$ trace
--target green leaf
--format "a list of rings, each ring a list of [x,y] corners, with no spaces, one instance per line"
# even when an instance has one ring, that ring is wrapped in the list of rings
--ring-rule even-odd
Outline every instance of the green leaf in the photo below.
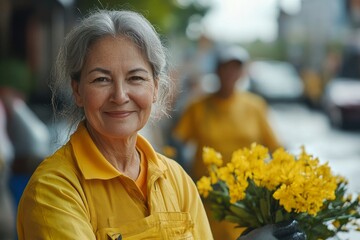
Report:
[[[269,207],[268,202],[264,199],[260,199],[260,208],[263,219],[266,223],[270,223],[271,216]]]
[[[243,219],[233,215],[226,215],[224,219],[227,221],[241,225],[246,225],[245,221],[243,221]]]
[[[253,218],[254,216],[241,207],[239,207],[234,205],[230,205],[229,210],[230,208],[230,211],[234,213],[237,216],[241,218]]]
[[[280,209],[276,211],[275,216],[275,221],[276,223],[280,222],[284,220],[284,217],[282,212]]]

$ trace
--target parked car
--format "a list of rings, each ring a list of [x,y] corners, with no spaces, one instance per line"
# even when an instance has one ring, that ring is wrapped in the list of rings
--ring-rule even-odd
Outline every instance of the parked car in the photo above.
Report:
[[[302,100],[303,96],[304,88],[303,82],[298,73],[293,65],[289,63],[284,61],[268,60],[257,60],[250,63],[249,68],[250,90],[251,91],[258,94],[262,96],[269,101],[297,101]]]
[[[360,78],[335,78],[326,85],[323,97],[323,103],[324,109],[329,118],[331,125],[338,128],[343,129],[360,129]]]

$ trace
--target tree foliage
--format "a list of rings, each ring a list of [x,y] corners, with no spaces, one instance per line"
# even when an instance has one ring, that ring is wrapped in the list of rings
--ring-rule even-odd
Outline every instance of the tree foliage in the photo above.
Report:
[[[118,9],[124,9],[137,11],[144,15],[156,28],[162,34],[184,34],[188,23],[188,19],[195,14],[204,15],[208,9],[208,7],[200,5],[196,0],[191,1],[187,6],[182,6],[177,3],[176,0],[134,0],[130,1],[122,0],[77,0],[77,7],[81,13],[86,13],[90,10],[95,8]]]

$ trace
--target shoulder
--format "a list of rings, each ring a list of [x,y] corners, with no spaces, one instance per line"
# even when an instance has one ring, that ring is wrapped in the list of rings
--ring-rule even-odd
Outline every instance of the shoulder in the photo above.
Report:
[[[18,210],[23,214],[28,207],[32,207],[34,212],[42,213],[46,210],[43,209],[44,205],[49,206],[59,206],[59,209],[66,202],[72,199],[77,202],[82,202],[84,192],[81,183],[81,174],[73,160],[71,147],[70,144],[66,144],[52,155],[45,159],[38,167],[33,174],[24,190],[20,201]]]
[[[186,105],[185,109],[190,110],[195,110],[201,108],[206,105],[209,100],[211,99],[212,95],[206,95],[204,96],[203,96],[196,98],[192,100]]]
[[[40,185],[44,187],[48,185],[59,184],[59,187],[64,185],[65,182],[68,182],[72,187],[78,181],[80,173],[74,160],[72,149],[70,144],[68,143],[55,152],[54,154],[46,158],[37,168],[30,179],[28,185],[30,187],[34,187]]]
[[[180,164],[174,160],[167,157],[159,153],[157,153],[157,157],[159,161],[160,161],[166,166],[168,171],[170,174],[179,175],[187,175],[187,174]]]
[[[177,185],[180,189],[182,189],[190,187],[192,188],[194,183],[190,176],[188,174],[179,163],[172,159],[168,158],[161,154],[157,153],[158,159],[163,162],[163,164],[167,167],[167,171],[165,172],[166,178],[170,180],[171,181],[173,185]]]
[[[181,119],[185,119],[187,120],[192,119],[192,121],[198,120],[197,121],[201,120],[204,114],[204,113],[208,107],[211,97],[210,95],[205,95],[207,96],[202,96],[194,100],[192,100],[187,104],[186,104],[181,113],[180,118]]]
[[[243,103],[252,107],[257,108],[263,110],[267,108],[267,104],[266,100],[262,97],[253,93],[245,91],[243,92],[238,93],[238,99],[243,102]]]
[[[166,180],[171,186],[175,191],[178,198],[181,206],[185,206],[191,203],[200,199],[195,183],[185,170],[181,167],[179,163],[160,154],[158,154],[159,160],[163,162],[167,167],[167,169],[164,176]]]
[[[86,239],[90,239],[89,237],[92,233],[88,220],[89,212],[88,199],[83,187],[80,173],[74,161],[71,145],[67,144],[52,155],[43,161],[35,171],[25,189],[18,205],[18,217],[17,221],[19,233],[23,236],[33,239],[47,239],[51,236],[61,239],[69,239],[71,235],[87,235]],[[60,225],[65,228],[59,228]],[[79,238],[84,240],[84,237]]]
[[[246,100],[246,101],[264,104],[266,104],[266,103],[265,99],[261,96],[253,93],[252,92],[244,91],[238,93],[241,98]]]

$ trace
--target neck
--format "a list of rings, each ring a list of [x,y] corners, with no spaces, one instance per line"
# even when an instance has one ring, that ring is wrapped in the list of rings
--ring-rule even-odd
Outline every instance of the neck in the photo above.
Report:
[[[216,91],[216,95],[217,97],[225,99],[228,98],[233,95],[234,91],[228,91],[224,89],[220,89],[217,93]]]
[[[139,174],[140,170],[140,155],[136,149],[136,143],[137,135],[124,139],[116,139],[108,138],[100,134],[94,130],[87,122],[86,126],[91,137],[95,144],[99,150],[103,155],[107,161],[111,164],[119,171],[130,178],[136,180]]]

